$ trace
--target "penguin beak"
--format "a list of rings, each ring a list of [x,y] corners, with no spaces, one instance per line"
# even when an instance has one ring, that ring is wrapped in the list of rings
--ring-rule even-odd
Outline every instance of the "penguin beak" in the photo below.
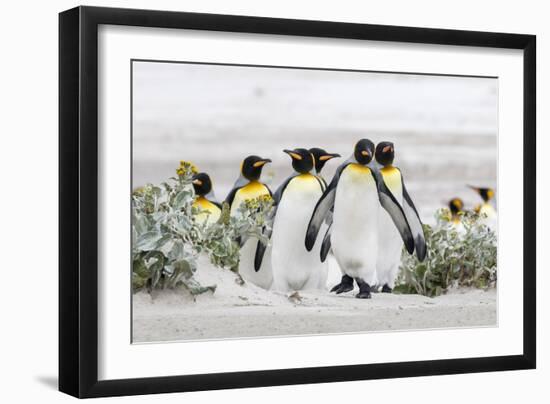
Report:
[[[198,186],[202,186],[202,181],[198,179],[196,179],[192,181],[193,184]]]
[[[266,164],[272,162],[272,160],[270,159],[261,159],[253,164],[253,165],[255,168],[262,167]]]
[[[289,155],[294,159],[297,160],[302,160],[302,156],[294,151],[286,149],[282,150]]]
[[[342,157],[339,154],[335,153],[331,153],[319,157],[319,160],[322,161],[327,161],[333,158],[340,157]]]
[[[467,185],[467,186],[479,194],[480,193],[480,189],[476,187],[469,185]]]

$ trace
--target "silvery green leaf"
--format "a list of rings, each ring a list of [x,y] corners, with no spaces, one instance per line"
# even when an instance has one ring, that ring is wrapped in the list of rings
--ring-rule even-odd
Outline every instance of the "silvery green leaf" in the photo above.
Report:
[[[179,192],[174,199],[173,204],[174,208],[177,209],[181,208],[185,203],[189,203],[191,199],[192,200],[193,196],[193,192],[189,189],[185,188]]]
[[[147,232],[149,230],[150,226],[149,220],[148,220],[147,216],[143,215],[136,215],[135,217],[134,215],[133,226],[134,228],[138,234],[142,234]]]
[[[189,279],[182,280],[182,284],[187,288],[192,295],[197,295],[211,291],[210,292],[214,293],[217,285],[203,286],[193,278],[189,278]]]
[[[180,260],[183,258],[184,254],[184,246],[182,241],[178,239],[176,239],[172,241],[171,247],[167,255],[169,259],[169,260],[174,261]]]
[[[151,250],[155,249],[158,241],[162,238],[162,234],[157,231],[149,231],[139,236],[136,242],[136,248],[145,251]]]
[[[169,243],[172,242],[172,235],[168,234],[164,234],[156,243],[154,249],[162,251],[165,256],[167,255],[166,252],[168,252],[164,250],[164,246]]]
[[[178,276],[181,275],[184,279],[188,279],[192,277],[194,272],[192,266],[190,262],[186,260],[178,260],[180,261],[176,261],[172,264],[174,269],[174,274],[178,274]]]

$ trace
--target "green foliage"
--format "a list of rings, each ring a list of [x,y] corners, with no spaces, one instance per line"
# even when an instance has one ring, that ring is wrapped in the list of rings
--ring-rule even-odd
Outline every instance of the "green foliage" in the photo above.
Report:
[[[481,288],[488,288],[496,285],[497,275],[497,241],[495,233],[482,223],[481,217],[472,211],[462,214],[460,219],[463,227],[457,228],[450,219],[449,210],[443,209],[436,213],[437,222],[435,226],[424,225],[428,253],[424,262],[419,262],[415,255],[409,255],[404,251],[399,276],[394,289],[395,293],[413,293],[434,297],[446,292],[450,287],[463,286]]]
[[[134,292],[146,288],[150,291],[157,288],[173,288],[184,287],[194,295],[215,290],[216,286],[201,286],[193,276],[196,272],[199,255],[206,254],[214,266],[235,270],[238,268],[240,250],[239,241],[252,237],[263,239],[262,230],[271,225],[264,218],[269,217],[272,204],[271,198],[262,197],[247,202],[241,205],[235,215],[231,216],[228,205],[224,204],[220,218],[217,222],[196,220],[197,215],[209,213],[193,205],[195,196],[191,180],[196,171],[192,164],[182,161],[177,171],[177,178],[172,178],[158,186],[148,185],[134,191],[132,195],[132,246],[133,264],[132,283]]]

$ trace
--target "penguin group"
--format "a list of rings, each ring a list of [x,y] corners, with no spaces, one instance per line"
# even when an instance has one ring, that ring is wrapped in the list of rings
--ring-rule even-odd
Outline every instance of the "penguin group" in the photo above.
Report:
[[[357,298],[370,298],[373,287],[381,287],[382,292],[391,292],[398,272],[403,246],[409,254],[415,254],[421,262],[427,254],[422,224],[413,202],[406,188],[401,170],[393,164],[395,153],[393,142],[382,142],[375,146],[369,139],[361,139],[354,146],[350,156],[338,166],[330,182],[323,177],[322,170],[330,160],[342,157],[336,153],[330,153],[319,147],[286,149],[282,151],[288,156],[292,172],[273,192],[261,179],[262,169],[272,160],[253,155],[242,160],[238,179],[224,201],[229,205],[231,215],[238,215],[238,207],[247,200],[270,194],[273,200],[272,225],[264,232],[268,243],[252,238],[241,240],[239,273],[245,280],[263,288],[287,293],[305,290],[326,290],[328,269],[327,255],[332,253],[341,270],[341,281],[330,290],[337,294],[352,291],[355,283],[358,287]],[[220,205],[215,199],[210,178],[206,173],[198,173],[193,178],[197,206],[209,212],[204,220],[217,220],[221,212]]]
[[[479,204],[475,205],[472,210],[476,213],[480,215],[481,219],[480,218],[481,223],[485,225],[493,231],[497,231],[497,212],[493,204],[495,193],[494,189],[486,187],[477,187],[470,185],[467,186],[478,194],[483,201]],[[461,220],[461,214],[465,212],[464,203],[461,198],[455,197],[449,201],[448,206],[450,214],[450,222],[451,224],[459,234],[463,234],[465,230]]]

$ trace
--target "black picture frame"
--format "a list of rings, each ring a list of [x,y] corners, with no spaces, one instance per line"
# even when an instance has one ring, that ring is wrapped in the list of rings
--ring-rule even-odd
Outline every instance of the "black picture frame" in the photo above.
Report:
[[[97,397],[315,383],[525,369],[534,369],[536,365],[536,100],[536,36],[528,35],[403,27],[302,20],[143,10],[87,7],[77,7],[59,14],[59,316],[59,391],[78,397]],[[523,51],[524,70],[523,109],[523,179],[523,252],[523,351],[521,355],[474,358],[273,370],[99,381],[98,372],[98,124],[98,28],[99,24],[202,30],[380,41],[518,49]]]

